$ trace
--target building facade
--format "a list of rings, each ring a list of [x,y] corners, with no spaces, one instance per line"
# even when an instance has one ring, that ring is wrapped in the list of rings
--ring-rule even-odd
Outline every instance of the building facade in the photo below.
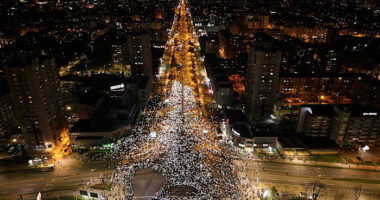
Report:
[[[152,55],[151,38],[149,34],[139,34],[135,33],[137,34],[132,34],[127,36],[128,56],[129,62],[131,66],[131,70],[132,76],[139,76],[143,75],[151,77],[153,76],[152,57]]]
[[[7,91],[0,95],[0,136],[4,134],[14,123],[15,122],[14,109],[11,100],[9,92],[8,93]]]
[[[51,149],[60,142],[61,137],[61,133],[66,127],[66,122],[61,98],[61,94],[59,86],[59,82],[58,71],[56,66],[54,57],[44,56],[34,58],[22,58],[16,62],[10,63],[5,67],[5,70],[12,100],[15,110],[16,117],[20,124],[26,145],[31,149],[35,148],[40,149]]]
[[[340,105],[335,108],[336,115],[335,116],[335,122],[334,127],[332,131],[332,137],[336,142],[339,146],[347,145],[351,145],[355,147],[360,148],[360,146],[367,145],[373,147],[380,135],[380,113],[375,109],[369,106],[365,105]]]
[[[358,149],[363,146],[367,146],[371,147],[375,146],[377,140],[380,136],[380,120],[379,111],[368,105],[343,104],[339,105],[317,104],[311,105],[301,105],[300,110],[299,119],[297,128],[297,132],[303,133],[307,137],[329,137],[340,147],[346,146],[347,147],[354,147]]]
[[[250,48],[248,56],[248,69],[246,81],[246,112],[250,121],[255,121],[267,118],[273,113],[273,108],[277,91],[277,87],[279,79],[279,72],[281,61],[281,57],[282,53],[278,45],[276,40],[267,35],[260,35]]]
[[[300,108],[300,112],[299,119],[297,127],[297,132],[303,132],[306,136],[319,137],[329,137],[333,122],[334,112],[334,105],[328,105],[316,104],[314,105],[302,105]]]

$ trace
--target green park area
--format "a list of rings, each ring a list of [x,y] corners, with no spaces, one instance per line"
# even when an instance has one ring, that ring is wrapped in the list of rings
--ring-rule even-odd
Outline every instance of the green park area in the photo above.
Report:
[[[311,155],[309,159],[311,161],[323,162],[340,163],[344,162],[344,161],[340,155],[338,154],[320,154],[316,155]]]
[[[43,198],[43,200],[87,200],[83,197],[79,196],[75,198],[76,197],[70,196],[64,196],[60,197],[56,196],[58,197]]]

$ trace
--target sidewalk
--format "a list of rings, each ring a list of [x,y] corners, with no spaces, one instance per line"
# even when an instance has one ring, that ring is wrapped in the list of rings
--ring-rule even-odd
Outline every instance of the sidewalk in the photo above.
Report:
[[[317,166],[330,167],[341,168],[352,169],[367,170],[380,171],[380,166],[372,165],[360,164],[340,163],[322,162],[318,161],[298,160],[297,159],[291,160],[280,159],[268,160],[255,159],[253,160],[259,161],[270,162],[274,162],[288,164],[295,164],[300,165]]]
[[[11,173],[21,171],[28,171],[26,170],[33,171],[37,169],[39,169],[35,166],[31,166],[29,165],[27,160],[26,160],[22,162],[12,162],[9,164],[1,164],[0,167],[0,174],[5,173]],[[65,168],[75,166],[82,166],[83,164],[83,162],[81,160],[73,158],[75,157],[71,155],[67,157],[58,161],[56,161],[50,160],[45,163],[54,163],[56,168]]]

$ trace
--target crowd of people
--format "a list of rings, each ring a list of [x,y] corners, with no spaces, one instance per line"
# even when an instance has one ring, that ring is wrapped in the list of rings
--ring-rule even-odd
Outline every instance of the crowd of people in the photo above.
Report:
[[[169,78],[158,82],[159,87],[149,101],[144,111],[141,115],[136,125],[136,132],[132,135],[121,140],[113,150],[114,159],[120,162],[114,173],[113,180],[116,199],[131,199],[134,195],[132,183],[137,170],[148,169],[162,173],[166,179],[166,183],[156,195],[157,199],[220,199],[227,197],[234,199],[239,199],[244,196],[237,184],[236,169],[232,162],[235,155],[227,142],[221,142],[215,139],[218,122],[212,111],[201,105],[198,87],[193,87],[200,76],[195,73],[200,65],[194,65],[194,58],[189,58],[187,52],[190,47],[184,38],[196,38],[191,28],[191,17],[186,5],[186,1],[182,0],[176,8],[176,15],[170,37],[176,37],[168,40],[172,48],[168,47],[163,62],[168,66],[172,66],[175,62],[177,67],[169,68],[170,72],[160,71],[160,75],[166,72]],[[193,72],[193,79],[188,78]]]
[[[114,158],[120,160],[120,164],[115,171],[114,176],[115,187],[123,187],[125,198],[129,199],[133,197],[132,181],[137,170],[147,168],[162,173],[166,178],[166,184],[156,196],[161,199],[168,198],[175,198],[177,194],[171,192],[175,188],[184,186],[192,188],[194,192],[190,192],[180,198],[199,199],[217,199],[228,196],[236,200],[240,194],[236,182],[235,170],[232,164],[232,155],[227,145],[219,142],[214,139],[213,135],[216,123],[209,117],[200,113],[201,109],[198,105],[191,88],[183,85],[178,81],[173,81],[168,95],[159,95],[155,98],[153,98],[137,125],[135,134],[122,140],[113,151]]]

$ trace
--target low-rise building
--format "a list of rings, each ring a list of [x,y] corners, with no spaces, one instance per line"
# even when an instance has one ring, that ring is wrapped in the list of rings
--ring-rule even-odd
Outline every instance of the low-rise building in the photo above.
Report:
[[[232,139],[235,145],[246,150],[248,150],[252,151],[254,146],[254,140],[253,135],[250,129],[249,128],[249,124],[241,122],[239,123],[237,123],[232,126],[231,127],[231,133]]]
[[[232,85],[228,78],[226,77],[220,77],[216,78],[216,83],[214,84],[215,96],[216,102],[219,108],[220,107],[225,107],[231,105],[231,104],[233,100],[233,92]]]
[[[300,108],[299,118],[297,128],[297,132],[303,132],[307,136],[322,137],[326,137],[330,135],[334,113],[334,105],[313,104],[315,105],[302,105]]]
[[[352,145],[357,148],[367,145],[371,147],[375,145],[376,141],[380,135],[380,112],[370,106],[366,105],[340,105],[335,108],[336,115],[335,116],[335,121],[331,136],[340,146],[347,145]]]
[[[110,101],[107,105],[101,108],[89,119],[82,119],[78,120],[70,130],[70,135],[73,147],[76,148],[98,146],[115,142],[119,139],[130,134],[134,123],[137,117],[138,113],[137,106],[133,106],[128,108],[124,108],[113,106],[114,102]]]
[[[300,108],[299,118],[297,127],[297,131],[307,137],[328,137],[337,143],[339,147],[345,146],[359,148],[364,146],[368,146],[370,147],[375,146],[376,142],[380,135],[380,118],[378,110],[368,105],[356,105],[352,104],[348,105],[345,104],[341,105],[316,104],[312,105],[302,105]]]
[[[9,92],[8,88],[5,84],[1,84],[0,82],[0,89],[2,92],[0,96],[0,136],[2,135],[14,124],[15,120],[15,115],[14,110]]]
[[[151,78],[147,76],[142,76],[138,81],[137,87],[138,99],[138,103],[140,107],[140,108],[144,108],[148,101],[153,88],[152,78]]]

